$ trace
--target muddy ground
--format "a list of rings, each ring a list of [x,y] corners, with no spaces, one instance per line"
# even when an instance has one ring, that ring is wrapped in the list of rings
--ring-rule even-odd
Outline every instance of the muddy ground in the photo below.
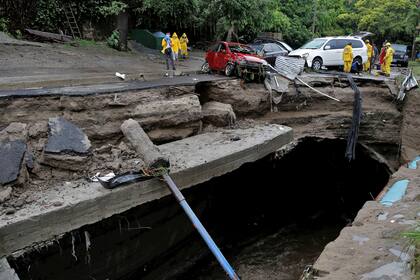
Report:
[[[82,84],[104,82],[121,81],[115,77],[115,72],[125,73],[129,79],[143,79],[142,75],[147,79],[154,79],[162,77],[166,72],[166,65],[162,54],[158,51],[147,51],[133,47],[130,52],[120,52],[110,48],[104,43],[97,43],[90,45],[79,46],[68,44],[40,44],[40,46],[24,45],[8,45],[0,43],[0,84],[0,88],[15,88],[41,86]],[[192,51],[190,59],[176,62],[177,74],[199,70],[203,62],[204,53],[200,51]]]

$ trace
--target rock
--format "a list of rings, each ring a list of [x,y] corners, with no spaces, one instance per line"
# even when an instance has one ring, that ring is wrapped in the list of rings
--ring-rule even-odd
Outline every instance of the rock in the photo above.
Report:
[[[54,201],[52,205],[56,207],[62,206],[63,204],[63,202],[59,201],[55,201],[55,203]]]
[[[236,121],[236,116],[233,110],[232,105],[213,101],[204,104],[202,108],[203,120],[204,123],[212,124],[212,125],[221,127],[233,125]]]
[[[42,160],[42,164],[61,169],[75,171],[82,171],[87,169],[85,168],[89,165],[90,159],[90,158],[86,156],[77,156],[62,154],[56,154],[44,153]]]
[[[87,136],[81,129],[70,122],[61,117],[56,118],[50,118],[48,123],[49,127],[49,134],[48,141],[45,147],[44,151],[48,153],[53,153],[88,154],[91,144]]]
[[[14,201],[12,205],[16,208],[20,208],[21,207],[25,204],[25,200],[23,199],[19,199],[15,201]]]
[[[216,101],[224,103],[231,104],[235,113],[242,116],[247,115],[258,115],[266,113],[270,110],[270,105],[269,94],[262,84],[242,84],[241,80],[230,80],[226,81],[211,82],[211,85],[205,87],[201,87],[197,89],[200,95],[200,99],[206,101]]]
[[[48,131],[48,123],[45,121],[39,121],[41,122],[37,122],[30,126],[29,129],[28,133],[29,137],[33,138],[37,138],[42,135],[45,134],[45,137]]]
[[[2,203],[9,199],[11,195],[13,189],[11,188],[13,187],[8,187],[2,190],[0,190],[0,203]]]
[[[15,213],[16,211],[16,209],[10,207],[5,209],[5,214],[7,215],[11,215]]]
[[[194,122],[201,120],[202,114],[200,102],[196,95],[189,94],[179,97],[160,100],[157,100],[137,105],[134,110],[129,116],[138,121],[144,129],[149,130],[153,127],[156,126],[160,128],[175,126],[182,124]]]
[[[19,140],[26,141],[27,136],[28,132],[27,129],[27,125],[23,123],[13,122],[0,132],[0,140],[7,141],[12,141]]]
[[[0,184],[4,184],[12,182],[17,179],[20,172],[21,165],[24,154],[26,150],[26,144],[20,140],[15,140],[17,141],[12,141],[0,143]]]
[[[33,152],[27,151],[25,154],[25,162],[26,166],[29,170],[33,170],[34,166],[34,157],[32,153]]]

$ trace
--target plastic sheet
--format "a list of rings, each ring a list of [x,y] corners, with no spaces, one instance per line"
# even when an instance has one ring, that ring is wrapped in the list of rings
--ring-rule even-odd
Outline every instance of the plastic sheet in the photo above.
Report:
[[[380,203],[383,205],[387,206],[391,206],[396,202],[402,199],[402,198],[405,194],[406,190],[408,186],[409,180],[405,179],[404,180],[400,180],[394,183],[390,189],[389,189],[381,200]]]

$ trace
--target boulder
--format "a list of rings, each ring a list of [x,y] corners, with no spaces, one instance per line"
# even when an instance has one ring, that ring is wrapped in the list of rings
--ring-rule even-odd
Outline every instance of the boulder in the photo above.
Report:
[[[68,121],[61,117],[54,118],[50,118],[48,123],[49,127],[49,135],[47,143],[45,147],[44,151],[48,153],[59,153],[74,154],[83,155],[88,154],[91,144],[87,136],[80,128]]]
[[[211,101],[204,104],[202,110],[203,118],[203,122],[214,125],[219,127],[230,126],[234,124],[236,120],[236,116],[233,110],[232,105],[218,102],[214,101]]]
[[[246,84],[241,80],[234,79],[236,80],[219,81],[211,83],[204,87],[199,87],[198,90],[200,97],[203,101],[216,101],[228,104],[231,104],[236,115],[244,116],[249,115],[258,115],[266,113],[270,110],[270,98],[268,92],[262,84],[258,84],[252,83]]]
[[[14,141],[0,142],[0,184],[4,184],[9,183],[15,181],[18,177],[20,173],[21,165],[25,151],[26,151],[26,145],[23,141],[19,140]]]

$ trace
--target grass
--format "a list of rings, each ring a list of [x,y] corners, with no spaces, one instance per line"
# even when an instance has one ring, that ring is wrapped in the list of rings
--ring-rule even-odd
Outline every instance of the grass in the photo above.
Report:
[[[409,67],[412,68],[413,72],[413,74],[417,77],[415,78],[420,79],[420,61],[412,61],[409,63]]]

